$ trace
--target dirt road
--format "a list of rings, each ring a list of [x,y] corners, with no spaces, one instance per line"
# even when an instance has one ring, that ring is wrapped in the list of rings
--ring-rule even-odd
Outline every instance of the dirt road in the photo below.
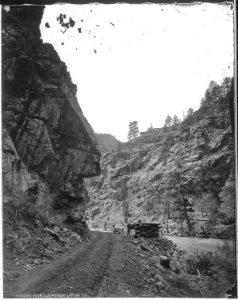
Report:
[[[90,241],[86,245],[82,245],[72,253],[60,259],[45,266],[40,266],[30,272],[25,277],[21,278],[5,293],[4,297],[97,297],[107,297],[152,296],[144,286],[144,281],[140,264],[134,257],[132,238],[121,235],[117,235],[109,233],[92,232]]]

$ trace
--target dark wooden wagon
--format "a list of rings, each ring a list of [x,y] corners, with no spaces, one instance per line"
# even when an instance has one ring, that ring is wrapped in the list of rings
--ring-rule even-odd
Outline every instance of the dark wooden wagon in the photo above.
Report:
[[[138,222],[140,223],[128,224],[127,229],[128,227],[128,234],[131,234],[132,231],[134,231],[134,237],[139,237],[150,238],[159,237],[159,231],[161,227],[159,223],[142,223]]]

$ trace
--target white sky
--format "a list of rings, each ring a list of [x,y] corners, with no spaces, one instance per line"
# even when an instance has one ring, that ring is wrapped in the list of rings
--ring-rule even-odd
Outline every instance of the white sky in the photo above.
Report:
[[[187,111],[189,107],[198,109],[202,98],[211,80],[220,83],[224,77],[233,75],[233,11],[229,5],[203,3],[191,6],[185,5],[169,5],[149,4],[133,5],[127,4],[55,5],[46,6],[41,26],[42,37],[44,42],[52,43],[62,59],[66,64],[71,75],[73,81],[78,87],[78,101],[85,115],[96,133],[109,133],[122,141],[126,141],[130,121],[138,120],[139,131],[146,131],[152,122],[153,127],[163,127],[166,116],[177,114],[181,119],[183,111]],[[76,22],[75,26],[69,29],[63,34],[56,18],[61,13],[65,14]],[[45,22],[49,22],[50,28],[45,27]],[[83,33],[77,32],[80,27]]]

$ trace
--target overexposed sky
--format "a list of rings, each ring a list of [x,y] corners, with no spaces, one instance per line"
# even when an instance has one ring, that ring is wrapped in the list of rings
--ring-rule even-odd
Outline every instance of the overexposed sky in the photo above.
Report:
[[[126,141],[130,122],[137,119],[140,131],[146,131],[151,124],[155,127],[163,127],[166,116],[176,114],[182,119],[182,111],[186,112],[189,107],[198,109],[202,98],[211,80],[220,83],[224,77],[233,75],[233,11],[231,6],[227,4],[208,4],[204,3],[194,5],[124,4],[50,5],[45,8],[41,26],[42,41],[52,43],[61,58],[66,64],[73,80],[78,88],[77,98],[85,116],[97,133],[109,133],[122,141]],[[70,16],[76,23],[64,33],[56,18],[62,13],[66,15],[66,22]],[[44,26],[47,21],[50,27]]]

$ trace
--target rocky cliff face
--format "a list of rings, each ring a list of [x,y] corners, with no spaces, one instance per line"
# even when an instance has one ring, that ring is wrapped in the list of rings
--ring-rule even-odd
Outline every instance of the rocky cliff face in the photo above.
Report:
[[[156,129],[144,134],[133,141],[122,145],[120,151],[104,152],[102,159],[102,176],[88,180],[89,193],[91,198],[88,210],[91,227],[111,230],[114,223],[117,227],[125,227],[127,223],[132,223],[139,220],[148,222],[159,221],[162,225],[164,234],[171,233],[185,235],[214,234],[222,230],[226,218],[234,218],[234,205],[235,201],[234,194],[234,147],[230,124],[229,105],[229,91],[221,88],[220,94],[215,97],[213,101],[208,100],[204,102],[201,108],[181,124],[175,128]]]
[[[98,175],[100,171],[100,155],[96,145],[96,141],[93,130],[83,115],[76,98],[76,87],[72,82],[66,67],[57,54],[52,45],[42,43],[39,28],[44,8],[43,6],[29,6],[23,7],[11,6],[9,12],[3,9],[2,18],[2,79],[3,83],[2,102],[3,144],[3,185],[4,219],[8,225],[6,232],[12,230],[12,221],[16,218],[21,220],[30,219],[36,222],[54,223],[60,226],[67,223],[72,224],[82,230],[85,226],[85,204],[88,198],[83,178]]]

